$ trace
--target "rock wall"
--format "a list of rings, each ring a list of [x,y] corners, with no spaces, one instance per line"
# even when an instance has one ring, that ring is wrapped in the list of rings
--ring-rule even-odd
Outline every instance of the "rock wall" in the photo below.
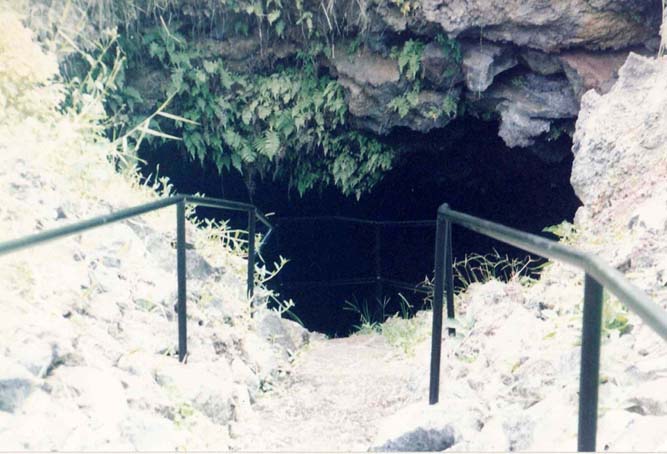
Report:
[[[366,39],[369,48],[351,58],[363,60],[365,64],[347,64],[343,56],[332,61],[347,91],[347,99],[358,126],[382,134],[396,125],[422,131],[446,125],[447,117],[432,122],[418,120],[433,106],[427,102],[443,95],[452,95],[473,114],[499,117],[501,125],[499,133],[509,147],[529,147],[537,141],[544,141],[547,133],[561,124],[574,121],[579,110],[579,100],[585,91],[593,89],[601,93],[607,92],[616,79],[618,70],[631,50],[641,53],[656,53],[658,44],[657,35],[661,14],[660,2],[606,1],[592,2],[577,0],[556,3],[547,1],[511,2],[421,0],[407,17],[386,6],[376,6],[370,15],[377,23],[370,26],[372,36]],[[406,34],[428,43],[422,59],[422,69],[428,96],[420,100],[404,119],[387,111],[386,102],[406,90],[404,78],[398,77],[396,63],[392,69],[395,77],[384,81],[381,89],[366,80],[365,74],[384,72],[374,61],[381,61],[385,72],[392,63],[386,58],[390,44]],[[450,56],[440,54],[440,59],[458,67],[444,83],[435,83],[443,75],[443,63],[432,58],[437,52],[435,43],[438,33],[455,39],[461,51],[460,61],[453,61]]]
[[[251,22],[246,34],[237,35],[230,30],[224,6],[208,1],[199,5],[187,0],[178,9],[169,1],[171,15],[192,24],[193,36],[204,54],[223,59],[227,68],[240,72],[269,72],[279,65],[295,65],[299,55],[318,45],[327,50],[318,52],[317,60],[320,70],[336,77],[344,88],[352,127],[381,135],[388,134],[393,128],[404,127],[423,132],[444,127],[456,116],[469,114],[499,119],[501,125],[499,133],[509,147],[528,147],[572,130],[583,92],[593,89],[602,94],[607,92],[616,79],[618,70],[630,52],[655,56],[660,45],[659,31],[662,15],[661,0],[571,0],[555,2],[548,0],[407,0],[397,1],[379,0],[330,2],[326,8],[316,1],[305,1],[302,5],[317,33],[306,40],[302,21],[287,25],[282,38]],[[137,73],[127,76],[151,106],[159,101],[156,90],[167,78],[159,68],[142,67]],[[410,40],[421,43],[419,72],[413,81],[401,73],[396,54]],[[33,21],[38,24],[44,5],[42,0],[32,0],[38,6]],[[409,104],[400,113],[391,102],[403,98]],[[283,16],[298,16],[291,5],[284,5]],[[141,20],[138,11],[133,11],[133,17],[118,20]],[[102,18],[103,13],[94,8],[91,13]],[[85,34],[95,21],[88,21]]]
[[[381,423],[379,435],[373,446],[376,450],[570,451],[576,448],[583,272],[555,263],[545,271],[539,282],[523,286],[519,277],[507,284],[493,282],[473,285],[456,300],[459,328],[458,338],[444,338],[441,392],[441,402],[437,406],[413,405]],[[583,97],[574,137],[572,184],[584,205],[578,210],[575,225],[562,233],[564,242],[597,255],[622,272],[660,306],[667,310],[667,103],[667,58],[647,58],[632,53],[620,70],[618,81],[605,96],[589,90]],[[608,451],[662,451],[667,449],[667,436],[661,428],[667,421],[667,398],[664,393],[667,343],[634,313],[608,294],[604,300],[597,449]],[[427,344],[422,346],[424,358],[428,357]]]

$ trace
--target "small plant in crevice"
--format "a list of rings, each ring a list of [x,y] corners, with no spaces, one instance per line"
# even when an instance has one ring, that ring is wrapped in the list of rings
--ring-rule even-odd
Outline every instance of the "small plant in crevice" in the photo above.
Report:
[[[397,293],[399,311],[388,312],[388,308],[392,302],[391,298],[386,297],[377,303],[374,309],[370,308],[367,301],[360,302],[355,298],[351,301],[345,301],[344,310],[350,311],[359,315],[360,323],[354,326],[355,334],[366,335],[375,333],[384,336],[388,343],[401,349],[404,353],[409,354],[414,351],[414,346],[420,341],[428,338],[428,322],[422,318],[414,317],[414,304],[410,303],[404,295]]]
[[[400,49],[397,47],[392,48],[389,56],[397,61],[400,73],[405,76],[407,80],[411,81],[416,79],[421,67],[422,56],[425,44],[419,41],[409,39],[411,40],[406,41]]]
[[[426,44],[417,40],[409,39],[400,46],[393,47],[390,52],[390,57],[396,60],[400,74],[408,84],[404,91],[389,102],[388,107],[403,118],[412,110],[418,107],[420,103],[420,96],[423,86],[423,73],[422,62],[423,54]],[[444,115],[449,119],[454,118],[458,111],[458,102],[452,91],[454,81],[453,77],[460,67],[462,57],[460,47],[457,41],[449,39],[444,35],[440,34],[436,37],[436,41],[440,46],[443,54],[449,63],[443,76],[450,79],[450,86],[441,106],[433,106],[426,111],[426,117],[436,120]]]
[[[454,287],[458,293],[474,283],[484,283],[494,279],[504,281],[517,281],[522,285],[531,285],[536,282],[546,263],[541,259],[530,256],[526,256],[522,259],[499,254],[495,249],[492,253],[484,254],[468,254],[461,260],[453,263]]]
[[[378,302],[378,306],[375,310],[371,310],[367,301],[360,302],[355,296],[353,299],[345,301],[343,307],[344,310],[358,314],[360,319],[360,323],[352,326],[357,334],[367,334],[380,332],[380,326],[385,316],[385,309],[388,303],[387,299]]]
[[[626,306],[621,303],[617,298],[610,296],[608,292],[605,292],[603,296],[602,332],[602,336],[607,338],[612,337],[616,332],[619,337],[632,331],[633,327],[629,320],[629,312]]]
[[[502,255],[495,250],[491,253],[486,254],[468,253],[463,259],[456,261],[452,264],[453,271],[454,289],[456,294],[463,292],[472,284],[482,284],[494,280],[498,280],[506,282],[513,281],[525,286],[529,286],[536,283],[541,273],[549,262],[527,255],[523,259]],[[433,300],[434,282],[432,278],[427,276],[420,285],[424,288],[430,290],[425,300],[427,304],[432,305]]]
[[[562,223],[546,227],[542,229],[543,232],[552,234],[558,238],[559,242],[566,244],[574,244],[579,237],[579,233],[576,227],[571,223],[567,221],[563,221]]]

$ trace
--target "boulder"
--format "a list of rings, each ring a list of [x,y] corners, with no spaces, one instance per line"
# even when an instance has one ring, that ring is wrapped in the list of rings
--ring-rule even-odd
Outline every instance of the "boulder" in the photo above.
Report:
[[[667,91],[667,68],[663,61],[651,59],[631,53],[619,71],[619,79],[609,93],[603,96],[591,90],[583,96],[581,111],[578,118],[573,147],[574,159],[571,178],[571,183],[578,197],[592,213],[603,208],[605,199],[612,199],[622,192],[627,200],[624,204],[628,219],[638,206],[629,202],[650,189],[638,184],[630,187],[626,176],[646,174],[660,167],[658,163],[663,159],[667,140],[667,117],[664,108],[665,99],[664,95]]]
[[[378,434],[371,446],[370,451],[443,451],[460,442],[465,438],[470,439],[481,427],[481,414],[474,406],[474,402],[467,402],[455,400],[447,400],[433,406],[423,403],[414,404],[381,421]]]
[[[157,383],[169,391],[174,402],[192,406],[208,417],[214,422],[222,425],[228,423],[233,417],[233,397],[234,387],[231,368],[224,360],[208,363],[183,364],[169,360],[155,369],[155,379]],[[179,408],[173,407],[172,419],[179,413]]]
[[[0,411],[13,413],[18,409],[33,390],[36,384],[31,374],[23,367],[6,358],[1,358],[0,363],[2,366],[0,369]]]

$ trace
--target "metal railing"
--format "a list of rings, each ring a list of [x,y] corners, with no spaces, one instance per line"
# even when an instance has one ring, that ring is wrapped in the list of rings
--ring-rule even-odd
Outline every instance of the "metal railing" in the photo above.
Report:
[[[273,218],[274,224],[274,231],[279,232],[281,226],[285,224],[308,222],[340,222],[368,226],[374,229],[374,245],[373,250],[374,276],[348,278],[329,280],[300,281],[281,283],[281,287],[297,287],[301,288],[314,287],[337,287],[375,284],[375,299],[381,301],[384,295],[384,286],[391,287],[423,294],[430,294],[430,290],[422,283],[415,284],[410,282],[384,276],[382,264],[382,252],[381,229],[385,227],[420,227],[434,228],[437,222],[430,220],[380,221],[346,216],[330,215],[322,215],[320,216],[278,217]]]
[[[600,348],[603,299],[603,286],[637,314],[660,336],[667,340],[667,313],[638,288],[632,284],[617,270],[611,267],[595,256],[547,239],[452,210],[446,203],[438,208],[435,247],[435,272],[429,402],[433,404],[438,403],[442,336],[443,298],[446,289],[447,315],[449,319],[455,319],[452,261],[452,224],[456,224],[478,233],[546,258],[561,261],[579,268],[585,272],[584,291],[583,326],[581,355],[578,426],[578,451],[595,452],[596,443]],[[448,328],[449,335],[455,335],[455,329]]]
[[[178,355],[181,362],[185,360],[187,353],[187,307],[186,284],[186,262],[185,205],[190,204],[205,207],[237,211],[244,211],[248,213],[248,254],[247,277],[247,293],[252,305],[254,290],[254,272],[256,257],[256,253],[268,239],[272,231],[272,226],[265,216],[257,211],[256,207],[252,205],[228,200],[184,195],[177,195],[103,215],[58,228],[52,229],[17,239],[0,243],[0,256],[35,246],[47,242],[87,231],[97,227],[117,222],[171,206],[176,204],[176,215],[177,283],[177,305],[179,346]],[[260,244],[255,248],[256,224],[258,220],[269,229]]]

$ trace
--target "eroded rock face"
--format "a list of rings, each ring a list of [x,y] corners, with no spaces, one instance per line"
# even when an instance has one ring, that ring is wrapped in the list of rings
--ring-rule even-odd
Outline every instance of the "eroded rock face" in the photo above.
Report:
[[[458,101],[459,89],[453,88],[447,92],[428,90],[420,90],[414,103],[406,114],[402,115],[392,107],[391,103],[396,99],[407,95],[410,85],[400,73],[396,60],[363,50],[353,55],[337,55],[332,61],[332,65],[337,75],[339,83],[345,88],[347,104],[355,126],[380,134],[387,134],[392,127],[403,126],[417,131],[426,132],[434,128],[443,127],[450,121],[450,116],[443,114],[443,107],[449,98]],[[460,77],[457,71],[449,76],[453,79]],[[445,84],[443,76],[439,83]]]
[[[567,51],[562,53],[559,58],[562,63],[562,67],[571,83],[577,98],[580,99],[587,90],[594,89],[602,94],[608,92],[617,79],[618,71],[627,58],[629,52],[625,51],[619,51],[603,53],[597,53],[579,50],[581,51]]]
[[[582,108],[578,121],[573,150],[575,157],[571,180],[572,185],[578,197],[594,211],[604,207],[604,200],[614,196],[619,189],[618,183],[631,174],[638,175],[659,168],[655,163],[665,159],[664,148],[667,141],[667,113],[664,96],[667,91],[667,69],[663,59],[655,60],[632,54],[619,72],[619,80],[608,95],[602,96],[590,90],[582,99]]]
[[[474,42],[470,41],[462,44],[463,56],[462,66],[465,79],[466,88],[473,92],[483,92],[492,84],[494,77],[502,72],[515,66],[518,62],[513,48],[509,46],[500,46],[495,44]]]
[[[536,137],[549,131],[551,123],[554,119],[575,118],[579,107],[577,100],[568,81],[563,77],[549,77],[532,74],[514,78],[507,82],[493,86],[485,95],[489,99],[497,101],[497,110],[500,114],[501,122],[499,134],[509,147],[526,147],[533,144]]]
[[[571,47],[584,47],[590,49],[618,49],[641,43],[655,35],[660,13],[659,1],[620,1],[598,0],[593,2],[585,0],[565,0],[561,1],[539,0],[524,1],[520,0],[421,0],[422,10],[426,19],[438,23],[446,33],[456,36],[481,33],[484,38],[494,41],[510,42],[518,45],[550,52]]]

